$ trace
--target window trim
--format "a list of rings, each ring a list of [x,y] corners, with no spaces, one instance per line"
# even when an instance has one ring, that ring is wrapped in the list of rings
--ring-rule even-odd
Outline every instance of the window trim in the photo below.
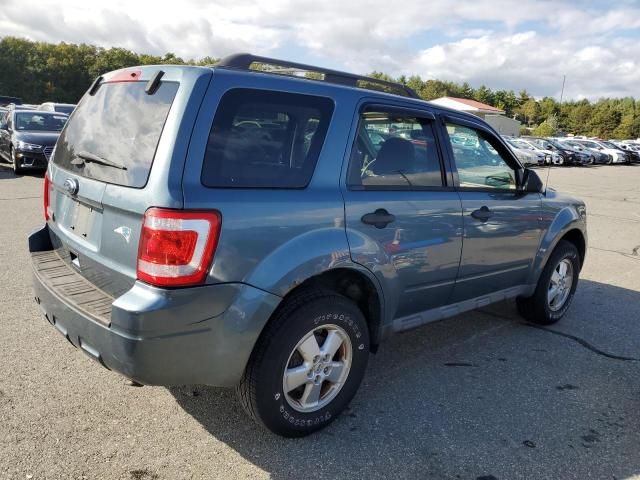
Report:
[[[447,153],[450,157],[453,171],[455,190],[461,192],[477,192],[503,194],[507,193],[514,194],[522,194],[521,181],[521,172],[524,168],[516,158],[505,145],[503,141],[496,135],[483,125],[474,121],[449,114],[441,115],[442,123],[442,128],[447,144]],[[508,167],[513,170],[517,188],[513,189],[490,187],[477,187],[461,186],[458,169],[450,137],[446,127],[447,123],[458,125],[478,131],[485,140],[489,142],[492,146],[499,154]],[[498,148],[490,141],[490,138],[496,140]]]
[[[198,182],[201,186],[207,189],[245,190],[303,190],[307,189],[313,180],[324,149],[329,138],[331,128],[336,111],[336,103],[334,99],[328,96],[316,94],[312,94],[295,91],[283,90],[277,90],[265,88],[259,88],[252,86],[237,86],[228,89],[222,92],[216,103],[211,124],[206,137],[204,155],[199,169]],[[219,112],[222,103],[226,96],[238,91],[243,91],[260,92],[270,94],[286,95],[298,97],[309,97],[322,100],[330,104],[330,109],[327,109],[326,130],[314,162],[310,170],[311,173],[307,179],[305,184],[300,186],[282,186],[268,185],[264,186],[230,185],[218,186],[205,184],[203,177],[207,155],[207,149],[210,137],[215,125],[216,118]]]
[[[345,180],[345,186],[348,191],[423,191],[427,192],[434,191],[451,191],[455,190],[455,186],[447,184],[449,181],[448,172],[446,168],[444,155],[438,132],[437,118],[433,112],[405,106],[373,102],[366,102],[361,105],[356,114],[356,120],[355,133],[353,137],[350,141],[351,145],[347,152],[347,164]],[[353,185],[349,183],[349,175],[352,164],[351,160],[353,151],[357,141],[362,120],[363,122],[362,114],[368,112],[366,111],[403,115],[409,117],[413,117],[419,120],[421,119],[431,124],[433,136],[436,147],[440,169],[442,186],[383,185]]]

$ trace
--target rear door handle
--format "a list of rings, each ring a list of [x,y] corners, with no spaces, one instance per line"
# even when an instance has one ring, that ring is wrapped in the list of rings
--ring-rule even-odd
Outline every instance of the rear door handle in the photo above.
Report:
[[[375,212],[366,214],[361,217],[361,221],[366,224],[374,226],[379,229],[385,228],[388,224],[395,221],[395,216],[384,209],[377,209]]]
[[[493,214],[493,212],[486,206],[482,206],[480,209],[474,210],[471,214],[472,217],[483,222],[486,222]]]

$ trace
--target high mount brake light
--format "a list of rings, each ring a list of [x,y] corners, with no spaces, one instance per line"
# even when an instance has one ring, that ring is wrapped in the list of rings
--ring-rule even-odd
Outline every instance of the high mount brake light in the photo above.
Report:
[[[221,225],[221,215],[214,211],[191,211],[150,208],[145,214],[140,238],[137,265],[137,279],[158,286],[188,286],[202,283],[205,279],[216,249]]]
[[[134,70],[122,70],[109,76],[106,76],[102,83],[105,83],[132,82],[139,81],[141,77],[142,71],[138,69]]]

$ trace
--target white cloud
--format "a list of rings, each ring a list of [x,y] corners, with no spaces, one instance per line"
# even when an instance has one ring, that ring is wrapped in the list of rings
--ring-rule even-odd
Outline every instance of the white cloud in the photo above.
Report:
[[[298,61],[314,61],[333,67],[364,73],[376,69],[395,75],[416,73],[428,78],[467,81],[475,86],[485,84],[493,88],[526,89],[536,95],[556,95],[561,87],[562,75],[567,74],[566,98],[632,95],[638,96],[640,52],[635,45],[640,37],[640,10],[631,2],[622,2],[615,6],[590,2],[515,0],[433,1],[407,0],[397,4],[388,0],[271,0],[267,1],[231,0],[136,1],[114,0],[96,3],[83,0],[4,0],[0,13],[0,31],[4,35],[25,36],[34,40],[81,42],[108,46],[121,46],[142,52],[161,54],[170,51],[187,58],[224,55],[240,51],[283,55]]]

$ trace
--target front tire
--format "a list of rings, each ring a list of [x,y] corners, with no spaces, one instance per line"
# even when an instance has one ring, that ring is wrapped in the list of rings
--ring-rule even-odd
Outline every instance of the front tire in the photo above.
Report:
[[[14,173],[14,174],[18,175],[22,173],[23,169],[19,166],[15,151],[13,147],[11,147],[10,150],[10,156]]]
[[[580,260],[578,251],[575,245],[562,239],[555,248],[541,274],[534,294],[530,297],[516,299],[519,312],[524,318],[533,323],[543,325],[550,325],[559,321],[567,311],[572,301],[577,286],[580,267]]]
[[[369,352],[369,338],[366,320],[356,305],[346,297],[330,291],[314,289],[300,293],[289,299],[265,328],[254,349],[242,379],[236,390],[241,403],[249,415],[258,423],[275,433],[287,437],[302,437],[326,426],[346,408],[358,389],[366,369]]]

